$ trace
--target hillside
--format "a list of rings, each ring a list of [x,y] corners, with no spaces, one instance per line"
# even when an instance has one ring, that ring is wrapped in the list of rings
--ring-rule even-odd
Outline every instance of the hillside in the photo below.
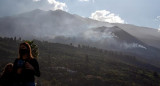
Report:
[[[54,43],[58,43],[67,44],[71,43],[74,45],[82,44],[80,45],[90,46],[102,49],[109,50],[118,51],[123,52],[129,55],[132,55],[137,56],[141,59],[147,60],[150,63],[159,67],[160,67],[160,62],[159,64],[160,59],[159,56],[160,58],[159,50],[160,52],[159,43],[159,39],[160,35],[158,31],[154,29],[125,24],[115,24],[93,20],[88,18],[84,18],[77,15],[68,13],[60,10],[52,11],[45,11],[38,9],[35,10],[14,16],[12,16],[0,18],[0,36],[3,37],[20,37],[23,39],[28,39],[30,40],[35,39],[43,41],[48,41]]]
[[[66,44],[52,43],[45,41],[40,41],[34,40],[34,42],[38,45],[40,54],[38,59],[40,66],[41,73],[41,77],[37,79],[38,85],[39,86],[54,86],[52,85],[59,86],[120,86],[118,85],[125,86],[158,86],[160,85],[159,68],[158,68],[143,61],[137,59],[138,57],[127,55],[121,52],[117,52],[104,50],[82,45],[75,46],[71,44]],[[0,38],[0,64],[1,71],[4,66],[4,65],[9,62],[13,62],[16,57],[17,57],[18,45],[21,41],[20,39],[14,38]]]
[[[142,41],[147,44],[154,47],[159,48],[160,48],[159,44],[160,40],[160,31],[159,33],[157,29],[156,29],[144,27],[140,27],[132,25],[126,24],[113,24],[121,28],[130,34],[134,36]]]

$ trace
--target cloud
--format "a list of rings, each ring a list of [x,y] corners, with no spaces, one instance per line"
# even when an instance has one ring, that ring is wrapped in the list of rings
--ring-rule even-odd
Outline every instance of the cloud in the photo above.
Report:
[[[92,0],[93,4],[95,1],[96,0]]]
[[[91,0],[78,0],[81,2],[89,2]]]
[[[160,32],[160,26],[159,24],[158,32]]]
[[[54,0],[48,0],[48,3],[52,5],[54,5],[53,10],[62,10],[67,11],[67,5],[64,3]]]
[[[114,23],[125,23],[125,21],[118,16],[120,15],[114,15],[116,14],[109,12],[111,11],[101,10],[97,10],[99,11],[95,11],[95,12],[91,14],[90,18],[96,20],[105,22]]]
[[[90,2],[95,3],[95,0],[79,0],[77,1],[84,2]]]
[[[42,1],[40,0],[32,0],[35,2]]]
[[[156,16],[158,17],[156,18],[160,20],[160,16]]]
[[[159,33],[160,31],[160,16],[157,16],[155,20],[155,22],[159,24],[158,31]]]
[[[158,16],[155,18],[155,22],[160,22],[160,16]]]

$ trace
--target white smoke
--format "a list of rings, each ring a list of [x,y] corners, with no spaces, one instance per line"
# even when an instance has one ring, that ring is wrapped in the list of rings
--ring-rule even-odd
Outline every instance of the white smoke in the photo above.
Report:
[[[105,32],[96,31],[92,29],[88,29],[88,30],[84,32],[82,36],[83,36],[83,38],[94,41],[98,41],[103,40],[107,38],[108,39],[112,39],[116,37],[117,37],[114,33],[107,31],[109,32],[103,31]]]
[[[125,48],[128,49],[132,48],[130,49],[135,48],[139,48],[147,50],[145,49],[148,49],[144,46],[140,44],[136,43],[124,43],[120,46]]]
[[[95,12],[91,14],[90,18],[96,20],[105,22],[114,23],[124,23],[126,22],[117,15],[114,15],[116,14],[109,12],[111,11],[101,10],[97,10],[99,11],[95,11]]]
[[[67,5],[64,3],[54,0],[48,0],[48,3],[54,6],[53,9],[54,10],[62,10],[67,11]]]

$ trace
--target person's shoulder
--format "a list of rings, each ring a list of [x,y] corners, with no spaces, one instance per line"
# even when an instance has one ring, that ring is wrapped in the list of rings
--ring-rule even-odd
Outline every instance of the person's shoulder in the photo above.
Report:
[[[33,58],[34,59],[30,59],[32,60],[30,61],[37,62],[37,59]]]
[[[14,62],[17,62],[19,59],[17,57]]]
[[[35,65],[39,65],[37,59],[33,58],[31,61],[32,64]]]
[[[31,60],[36,61],[38,60],[34,58]]]

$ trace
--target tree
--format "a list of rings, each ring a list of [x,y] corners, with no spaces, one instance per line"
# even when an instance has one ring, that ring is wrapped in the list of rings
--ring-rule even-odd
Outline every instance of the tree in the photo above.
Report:
[[[81,46],[82,45],[78,44],[78,48],[81,48]]]
[[[21,37],[20,36],[18,40],[21,41]]]
[[[85,57],[86,64],[87,63],[88,65],[89,62],[89,58],[87,54]]]
[[[71,44],[70,42],[70,46],[73,46],[72,42]]]
[[[157,72],[154,72],[153,75],[155,78],[158,78],[159,76]]]
[[[32,53],[33,57],[38,58],[39,54],[38,46],[33,42],[35,41],[27,41],[26,39],[25,43],[26,41],[29,45],[30,44],[32,51]]]
[[[15,42],[17,40],[15,36],[14,39]]]

